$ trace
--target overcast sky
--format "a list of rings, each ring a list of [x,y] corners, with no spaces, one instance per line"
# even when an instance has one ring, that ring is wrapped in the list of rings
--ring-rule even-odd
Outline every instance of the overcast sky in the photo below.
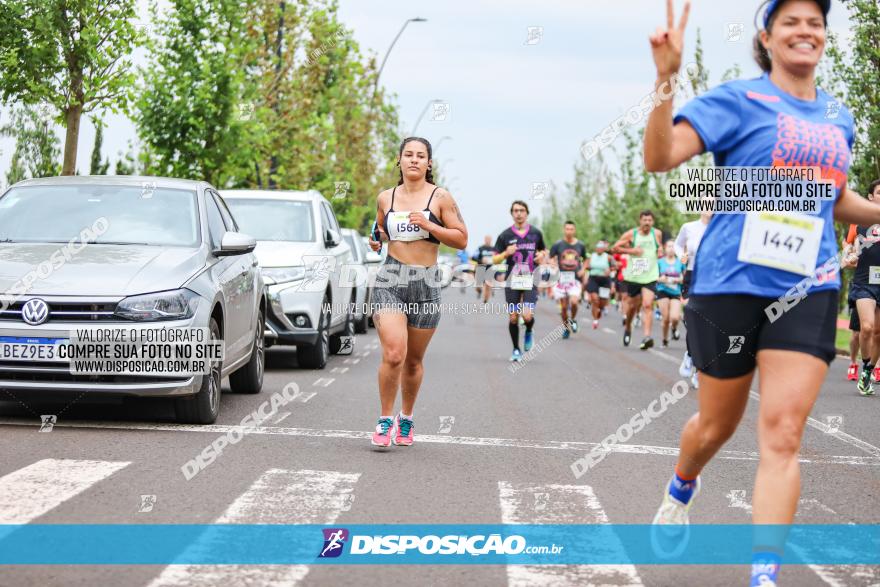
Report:
[[[496,235],[510,224],[509,204],[517,198],[533,201],[533,214],[540,214],[541,201],[532,199],[532,183],[553,181],[560,186],[570,178],[582,142],[589,140],[653,89],[654,72],[647,36],[665,21],[665,0],[447,0],[441,3],[416,3],[397,0],[340,0],[340,15],[364,50],[382,57],[406,18],[423,17],[427,22],[410,24],[392,51],[381,77],[381,84],[397,96],[404,133],[410,133],[420,113],[434,99],[448,104],[447,121],[431,121],[435,107],[429,107],[416,132],[435,143],[447,136],[435,153],[450,190],[458,201],[470,232],[470,249],[480,245],[484,234]],[[730,2],[695,0],[686,37],[686,61],[691,57],[697,28],[701,30],[711,85],[717,84],[723,71],[738,62],[747,78],[759,75],[750,50],[758,1]],[[103,153],[114,161],[136,137],[133,125],[122,117],[108,116],[110,130],[106,135]],[[85,119],[80,136],[78,169],[87,174],[94,135],[93,126]],[[845,7],[835,0],[829,20],[829,28],[846,38],[849,26]],[[4,185],[14,141],[0,138],[0,184]],[[0,113],[0,125],[8,121],[8,110]]]

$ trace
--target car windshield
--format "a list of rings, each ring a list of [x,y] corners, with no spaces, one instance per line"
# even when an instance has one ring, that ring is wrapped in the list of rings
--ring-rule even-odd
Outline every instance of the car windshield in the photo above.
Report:
[[[82,185],[27,186],[12,188],[0,198],[0,242],[67,242],[78,240],[99,244],[133,244],[167,246],[198,246],[199,238],[196,191],[135,185]]]
[[[270,199],[259,199],[224,197],[241,231],[259,241],[278,241],[311,242],[315,241],[311,202]]]

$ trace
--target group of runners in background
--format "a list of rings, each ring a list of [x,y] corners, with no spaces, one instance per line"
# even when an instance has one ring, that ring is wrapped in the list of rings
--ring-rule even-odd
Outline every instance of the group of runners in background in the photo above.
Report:
[[[670,340],[679,340],[683,305],[686,301],[695,257],[702,236],[711,217],[711,213],[703,213],[699,219],[683,224],[676,239],[664,240],[662,231],[654,227],[654,214],[648,209],[640,213],[637,226],[627,231],[611,246],[604,239],[596,242],[591,251],[587,244],[577,238],[577,225],[569,220],[563,224],[563,237],[547,249],[541,230],[528,223],[529,208],[526,202],[517,199],[509,209],[514,223],[494,240],[488,235],[470,260],[483,270],[477,272],[476,289],[478,298],[488,304],[494,288],[502,285],[509,314],[509,329],[513,349],[510,362],[522,361],[523,353],[530,350],[533,344],[534,308],[539,297],[551,297],[558,305],[562,326],[562,338],[567,339],[579,329],[577,317],[582,303],[589,303],[593,329],[597,329],[610,304],[618,306],[624,328],[623,345],[630,346],[633,326],[642,325],[643,337],[639,348],[644,351],[654,346],[652,333],[655,311],[659,313],[662,347],[667,348]],[[685,353],[680,371],[697,386],[697,380],[689,354]],[[520,347],[520,321],[526,329]],[[498,263],[503,263],[503,271],[491,271]]]

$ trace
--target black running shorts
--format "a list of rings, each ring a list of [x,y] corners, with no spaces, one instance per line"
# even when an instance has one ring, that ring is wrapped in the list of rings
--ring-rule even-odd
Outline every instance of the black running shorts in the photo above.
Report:
[[[534,287],[530,290],[519,290],[513,289],[508,286],[504,290],[508,313],[522,313],[524,309],[530,309],[534,311],[538,295],[537,287]]]
[[[590,275],[588,279],[586,287],[586,291],[591,294],[598,294],[600,288],[611,288],[611,279],[607,276],[594,276]]]
[[[642,289],[647,289],[653,292],[656,292],[656,281],[644,284],[637,283],[626,281],[622,281],[622,293],[626,294],[630,297],[642,296]]]
[[[724,295],[693,295],[685,307],[687,330],[687,347],[698,370],[716,378],[735,378],[749,373],[756,368],[756,355],[760,350],[769,349],[797,351],[816,357],[830,364],[836,355],[835,346],[838,292],[834,290],[809,294],[783,313],[773,312],[777,319],[771,322],[766,309],[778,299],[738,294]]]
[[[855,306],[855,300],[851,298],[848,300],[848,304],[850,312],[850,316],[849,329],[854,332],[860,332],[860,321],[858,312]]]
[[[690,287],[692,278],[692,270],[686,270],[683,275],[683,280],[681,290],[681,297],[686,300],[688,297]]]

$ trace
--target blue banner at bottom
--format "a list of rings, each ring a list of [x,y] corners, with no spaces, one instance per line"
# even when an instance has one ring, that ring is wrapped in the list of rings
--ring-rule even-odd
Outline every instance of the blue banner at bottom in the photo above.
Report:
[[[778,526],[724,525],[657,526],[645,525],[305,525],[0,525],[0,564],[164,565],[169,564],[560,564],[571,565],[626,564],[649,565],[726,565],[751,564],[753,548],[784,550],[784,564],[880,565],[880,525],[804,525]]]

